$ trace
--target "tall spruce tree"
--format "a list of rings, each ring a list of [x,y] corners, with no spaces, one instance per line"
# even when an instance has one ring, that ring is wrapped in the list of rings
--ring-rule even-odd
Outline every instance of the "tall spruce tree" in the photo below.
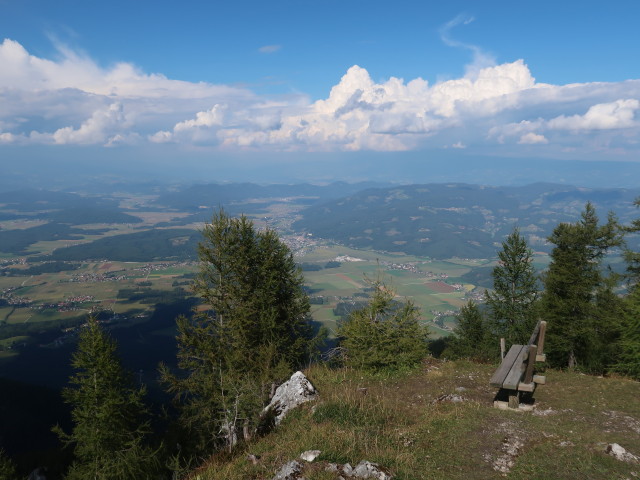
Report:
[[[493,292],[486,291],[486,303],[488,307],[489,322],[494,335],[498,338],[504,337],[508,345],[526,343],[537,320],[536,315],[536,303],[539,294],[537,286],[537,280],[533,263],[533,252],[528,246],[525,238],[521,236],[519,231],[516,227],[502,244],[502,250],[498,252],[499,263],[492,271],[494,287]]]
[[[96,318],[90,317],[86,328],[81,331],[77,349],[73,355],[72,362],[75,372],[70,379],[71,386],[63,390],[63,397],[71,407],[73,426],[71,433],[65,433],[58,427],[53,428],[65,443],[73,445],[75,458],[66,477],[70,480],[125,480],[135,478],[146,479],[154,478],[156,464],[155,453],[143,444],[144,436],[149,430],[148,423],[140,419],[147,413],[143,402],[144,388],[135,388],[131,376],[124,370],[116,353],[116,344],[100,326]]]
[[[616,219],[611,213],[606,224],[600,225],[593,204],[587,203],[579,221],[575,223],[562,223],[557,226],[548,240],[555,245],[548,270],[543,277],[545,289],[541,301],[543,315],[548,322],[547,339],[547,356],[552,365],[560,367],[579,367],[588,371],[603,371],[611,361],[609,346],[615,342],[619,334],[618,301],[612,290],[615,282],[615,277],[605,275],[602,270],[602,259],[610,248],[621,245],[621,237]]]
[[[273,230],[259,231],[247,217],[232,218],[220,210],[203,230],[203,240],[199,246],[200,270],[194,282],[194,289],[209,310],[196,313],[192,318],[178,318],[178,366],[182,373],[175,375],[163,368],[163,377],[181,405],[183,423],[190,428],[198,451],[204,451],[235,443],[241,429],[245,437],[255,430],[259,413],[267,400],[273,383],[281,381],[309,357],[313,334],[309,321],[309,300],[303,288],[303,277],[290,251]]]

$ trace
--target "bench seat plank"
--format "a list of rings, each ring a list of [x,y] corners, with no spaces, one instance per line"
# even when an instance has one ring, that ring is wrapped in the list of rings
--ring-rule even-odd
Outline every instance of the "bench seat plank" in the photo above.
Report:
[[[512,368],[515,362],[519,360],[522,350],[527,348],[522,345],[512,345],[509,351],[502,361],[501,365],[491,378],[490,385],[497,388],[502,388],[504,382]]]
[[[518,353],[517,359],[514,363],[513,366],[507,375],[503,383],[502,388],[510,390],[518,390],[518,387],[522,379],[527,365],[526,361],[528,354],[528,347],[523,345]]]

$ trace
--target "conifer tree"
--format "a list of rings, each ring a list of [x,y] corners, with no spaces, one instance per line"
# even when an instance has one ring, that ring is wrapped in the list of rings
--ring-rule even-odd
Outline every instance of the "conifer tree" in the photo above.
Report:
[[[640,253],[627,248],[626,247],[624,254],[627,265],[627,275],[629,282],[633,285],[640,283]],[[634,219],[632,223],[624,228],[625,233],[630,233],[635,234],[640,233],[640,219]],[[640,207],[640,197],[634,200],[634,204],[636,207]]]
[[[258,415],[268,398],[272,383],[281,381],[309,357],[313,334],[308,318],[309,302],[303,287],[303,277],[289,249],[272,230],[258,231],[247,217],[232,218],[220,210],[203,230],[203,239],[199,246],[200,269],[193,288],[210,310],[197,313],[191,318],[178,318],[178,366],[184,372],[176,376],[163,367],[163,377],[181,405],[183,423],[193,431],[192,438],[197,439],[196,448],[201,451],[235,443],[240,427],[247,436],[255,429]]]
[[[6,454],[3,449],[0,448],[0,480],[13,480],[17,479],[15,466],[11,460]]]
[[[467,304],[462,307],[457,317],[458,323],[453,332],[453,335],[449,338],[447,347],[443,353],[444,357],[455,358],[467,358],[478,361],[491,361],[499,358],[499,346],[498,339],[491,330],[489,323],[480,310],[478,306],[473,300],[469,300]]]
[[[613,369],[618,372],[629,376],[640,381],[640,286],[636,285],[625,299],[624,304],[625,315],[620,344],[619,343],[620,355],[617,364],[615,364]]]
[[[608,250],[621,244],[621,238],[616,219],[610,214],[606,224],[600,225],[594,207],[587,202],[580,221],[572,224],[562,223],[557,226],[548,240],[555,245],[548,270],[543,277],[545,289],[542,299],[543,316],[548,322],[547,339],[547,357],[552,365],[560,367],[578,367],[591,371],[603,371],[609,361],[607,345],[614,344],[619,333],[619,320],[616,314],[618,303],[612,291],[616,277],[603,275],[601,262]]]
[[[619,347],[620,355],[618,363],[612,368],[616,371],[640,380],[640,253],[627,247],[624,253],[627,264],[627,277],[629,288],[629,293],[624,300],[624,319]],[[635,234],[640,233],[640,219],[634,219],[630,225],[624,227],[625,233]],[[640,197],[633,202],[635,206],[640,208]]]
[[[486,292],[486,302],[492,331],[497,338],[505,337],[507,345],[526,343],[537,321],[535,308],[538,297],[537,279],[533,265],[533,253],[516,227],[502,244],[502,250],[498,252],[499,263],[492,271],[494,287],[493,292]]]
[[[58,427],[54,428],[64,442],[74,446],[75,459],[66,477],[70,480],[125,480],[135,478],[144,479],[153,478],[155,463],[154,453],[144,445],[143,438],[148,429],[148,423],[141,421],[141,417],[146,413],[143,402],[144,388],[135,388],[131,377],[123,368],[116,353],[116,344],[100,326],[96,318],[90,317],[87,326],[80,334],[77,350],[73,355],[72,364],[76,373],[70,378],[71,386],[63,390],[64,399],[72,408],[71,414],[73,425],[71,433],[65,433]]]
[[[367,305],[350,313],[346,321],[338,328],[339,345],[343,352],[345,364],[349,366],[369,370],[394,369],[414,366],[420,363],[427,354],[427,329],[419,323],[420,312],[411,301],[399,302],[394,300],[394,291],[377,279],[372,284],[373,292]]]

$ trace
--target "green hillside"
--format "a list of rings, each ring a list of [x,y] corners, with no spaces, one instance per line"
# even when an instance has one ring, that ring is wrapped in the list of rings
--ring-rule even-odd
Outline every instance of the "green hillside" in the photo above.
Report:
[[[200,236],[199,232],[185,229],[154,229],[128,234],[100,238],[90,243],[72,246],[55,250],[52,254],[46,257],[47,260],[62,261],[82,261],[90,259],[108,259],[114,261],[147,262],[158,260],[175,259],[184,260],[194,258]]]
[[[294,229],[354,247],[438,258],[488,258],[494,255],[496,247],[517,225],[533,249],[546,251],[548,247],[545,240],[558,223],[576,221],[585,203],[590,200],[600,212],[615,211],[623,222],[636,215],[633,201],[639,192],[621,189],[607,190],[586,189],[560,185],[536,184],[523,187],[495,187],[461,184],[429,184],[365,190],[340,199],[309,207],[302,212],[303,218],[292,225]]]

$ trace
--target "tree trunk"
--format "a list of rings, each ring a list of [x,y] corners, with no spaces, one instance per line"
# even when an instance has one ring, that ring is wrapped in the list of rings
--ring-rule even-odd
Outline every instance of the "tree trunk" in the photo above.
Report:
[[[243,435],[245,442],[247,442],[251,440],[251,432],[248,419],[246,419],[243,426]]]
[[[576,368],[575,367],[577,362],[576,361],[575,355],[573,350],[571,350],[569,354],[568,367],[570,369]]]

